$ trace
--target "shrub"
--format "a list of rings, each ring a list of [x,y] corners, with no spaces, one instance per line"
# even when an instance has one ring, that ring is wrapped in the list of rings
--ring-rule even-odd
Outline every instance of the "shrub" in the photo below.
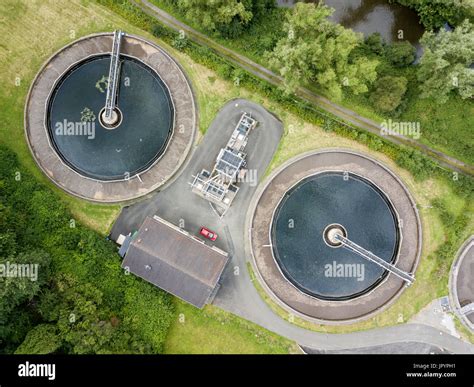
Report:
[[[375,89],[370,95],[370,99],[375,108],[380,111],[386,113],[393,112],[401,103],[402,99],[406,92],[407,88],[407,79],[403,77],[386,76],[376,80]]]
[[[13,352],[23,342],[18,351],[22,353],[31,352],[44,353],[58,350],[67,353],[122,353],[132,351],[154,353],[161,352],[174,312],[171,296],[138,278],[124,275],[115,245],[98,234],[78,223],[71,228],[68,221],[73,217],[63,202],[48,188],[37,182],[18,162],[14,154],[6,147],[0,145],[0,227],[0,240],[8,251],[8,259],[17,262],[32,262],[40,264],[39,281],[33,282],[28,280],[20,289],[14,288],[18,283],[5,283],[0,279],[0,294],[6,297],[0,298],[0,340],[2,344],[0,352]],[[88,310],[80,324],[69,324],[62,316],[69,316],[71,310]],[[147,302],[137,302],[137,297],[141,293]],[[15,180],[15,171],[21,171],[21,180]],[[131,324],[136,320],[147,321],[147,324]],[[149,319],[151,306],[153,310],[153,319]],[[134,297],[123,297],[133,292]],[[112,318],[118,322],[112,325]],[[86,330],[84,323],[91,328]]]
[[[366,38],[364,44],[365,42],[366,47],[372,52],[378,55],[382,55],[384,51],[384,42],[380,33],[373,33]]]
[[[415,47],[408,41],[401,42],[396,42],[391,44],[386,47],[385,54],[386,58],[396,67],[404,67],[412,64],[415,59],[415,55],[416,51]]]

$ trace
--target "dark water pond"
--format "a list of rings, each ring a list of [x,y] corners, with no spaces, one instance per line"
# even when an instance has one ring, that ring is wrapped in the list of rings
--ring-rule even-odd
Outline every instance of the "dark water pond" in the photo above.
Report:
[[[113,130],[103,128],[98,120],[100,112],[105,104],[107,80],[110,60],[110,56],[99,56],[82,62],[63,77],[50,98],[48,124],[49,134],[56,150],[65,163],[84,176],[100,180],[115,180],[126,179],[148,168],[164,151],[172,130],[174,111],[169,93],[165,85],[156,73],[139,61],[128,57],[121,57],[120,81],[117,104],[122,114],[122,123]]]
[[[379,189],[361,177],[351,175],[345,180],[342,173],[329,172],[306,178],[288,191],[276,210],[272,224],[272,245],[275,258],[282,272],[289,281],[303,292],[322,299],[340,300],[349,299],[367,292],[379,283],[387,273],[384,269],[366,260],[343,247],[335,248],[328,246],[323,239],[323,232],[329,224],[341,224],[347,231],[347,237],[354,242],[388,262],[393,261],[397,253],[399,237],[396,217],[387,198]]]
[[[412,10],[397,4],[391,4],[384,0],[324,0],[325,4],[335,9],[332,20],[367,36],[376,32],[380,33],[385,40],[389,43],[402,40],[407,40],[418,47],[418,42],[424,31],[417,14]],[[292,6],[298,1],[294,0],[277,0],[279,6]],[[305,2],[319,2],[317,0]]]

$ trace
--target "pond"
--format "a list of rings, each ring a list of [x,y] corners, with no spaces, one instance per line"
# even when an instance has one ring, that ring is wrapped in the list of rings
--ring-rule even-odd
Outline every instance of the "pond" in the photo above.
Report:
[[[350,28],[367,36],[373,33],[378,32],[389,43],[403,40],[407,40],[414,45],[419,51],[418,43],[424,31],[419,18],[415,11],[409,8],[383,0],[324,0],[325,4],[336,10],[330,19],[348,28]],[[278,6],[288,7],[292,6],[298,1],[292,0],[277,0]],[[319,2],[317,0],[305,2]]]

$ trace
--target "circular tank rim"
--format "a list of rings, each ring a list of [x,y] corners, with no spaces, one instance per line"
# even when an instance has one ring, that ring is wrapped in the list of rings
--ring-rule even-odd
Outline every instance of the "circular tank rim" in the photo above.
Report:
[[[281,289],[275,288],[272,283],[267,283],[269,274],[265,272],[267,263],[263,263],[261,254],[265,252],[269,245],[263,244],[256,247],[256,242],[261,243],[261,235],[268,235],[268,231],[255,229],[255,217],[260,208],[267,209],[268,205],[260,203],[266,195],[266,190],[280,175],[284,171],[292,167],[295,163],[314,158],[337,154],[343,157],[360,159],[372,165],[376,165],[382,173],[387,175],[401,190],[408,201],[403,210],[409,212],[411,217],[414,221],[410,228],[414,232],[410,239],[412,246],[410,259],[408,263],[411,267],[411,272],[415,272],[420,260],[422,248],[422,227],[415,201],[403,182],[395,173],[381,161],[364,153],[348,148],[326,148],[304,152],[289,159],[284,162],[268,175],[259,185],[253,197],[246,215],[245,228],[247,230],[245,240],[245,248],[258,281],[271,300],[292,316],[296,316],[302,319],[316,324],[337,325],[344,325],[357,323],[373,317],[390,307],[404,291],[405,285],[395,286],[391,284],[380,284],[376,290],[368,293],[354,300],[337,302],[314,299],[317,305],[310,305],[307,309],[301,308],[310,297],[300,292],[289,300],[281,296]],[[368,310],[357,313],[346,312],[345,309],[353,308],[353,303],[366,297],[370,298],[379,294],[383,288],[389,289],[391,296],[382,303],[375,305]],[[342,305],[343,313],[336,318],[318,313],[335,304]],[[401,237],[403,242],[404,231],[402,227]],[[387,276],[386,283],[391,276]],[[294,287],[294,292],[298,291]]]
[[[171,96],[176,108],[175,123],[176,130],[168,143],[169,148],[162,158],[155,166],[160,165],[160,169],[154,167],[142,174],[142,178],[134,176],[129,180],[116,182],[108,182],[94,181],[72,172],[62,164],[59,158],[49,145],[45,130],[44,120],[45,100],[58,76],[73,62],[83,59],[89,55],[110,54],[113,36],[113,32],[103,32],[82,37],[71,42],[59,49],[46,60],[36,74],[29,88],[24,109],[24,131],[28,146],[35,161],[43,173],[58,187],[72,195],[92,202],[111,203],[130,202],[147,195],[166,184],[182,171],[184,164],[188,161],[196,135],[198,112],[192,87],[181,65],[162,48],[153,42],[133,34],[126,34],[123,38],[123,52],[138,52],[144,55],[145,63],[151,62],[160,76],[171,89]],[[75,61],[68,60],[68,56],[76,57]],[[172,81],[167,83],[165,78]]]

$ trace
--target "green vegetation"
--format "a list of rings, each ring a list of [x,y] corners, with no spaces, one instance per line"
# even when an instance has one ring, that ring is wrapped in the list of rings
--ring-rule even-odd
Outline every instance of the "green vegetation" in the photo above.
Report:
[[[54,11],[59,21],[64,19],[65,23],[49,23],[47,30],[42,23],[51,16],[51,7],[47,2],[40,7],[20,1],[13,1],[7,0],[0,2],[0,12],[2,19],[0,26],[0,32],[3,37],[0,46],[0,90],[0,133],[1,143],[6,144],[18,154],[22,162],[35,177],[50,187],[71,209],[73,218],[83,222],[103,235],[107,233],[113,221],[120,211],[120,207],[116,205],[100,205],[87,202],[70,196],[50,182],[48,178],[38,169],[25,140],[23,124],[23,117],[24,105],[29,87],[34,77],[47,58],[63,45],[86,33],[107,30],[106,21],[91,17],[95,7],[75,7],[74,15],[67,7]],[[111,22],[116,22],[117,18],[112,14]]]
[[[405,6],[415,9],[419,15],[424,26],[429,29],[440,28],[447,22],[455,27],[465,19],[474,18],[474,3],[469,0],[417,0],[389,0],[392,1],[396,1]]]
[[[212,306],[207,306],[201,311],[176,299],[177,320],[170,330],[165,346],[165,353],[172,354],[280,354],[297,353],[298,349],[296,344],[264,329],[257,325]]]
[[[407,41],[397,42],[387,46],[385,52],[386,57],[391,64],[396,67],[404,67],[412,64],[415,59],[415,47],[411,43]]]
[[[389,143],[379,137],[360,131],[325,112],[320,111],[310,104],[303,102],[293,95],[284,94],[279,89],[260,79],[246,72],[224,59],[217,52],[190,41],[182,52],[191,58],[194,62],[202,64],[213,71],[226,80],[231,80],[239,90],[241,96],[244,89],[257,94],[255,98],[269,99],[278,105],[274,109],[282,109],[279,117],[283,117],[289,112],[295,114],[298,118],[315,125],[329,129],[340,136],[356,140],[361,143],[365,144],[371,149],[380,151],[394,160],[401,166],[408,169],[417,179],[422,180],[430,176],[438,176],[452,185],[452,173],[438,167],[436,163],[422,153],[409,148]],[[151,31],[165,41],[171,44],[178,34],[142,11],[127,0],[114,1],[110,0],[98,0],[101,4],[105,5],[142,28]],[[457,109],[450,111],[447,116],[451,117],[456,113],[459,122],[463,124],[465,130],[457,136],[469,136],[469,122],[467,118],[472,110],[472,106],[460,104]],[[455,184],[456,189],[465,196],[472,192],[472,180],[466,176],[460,175]],[[426,117],[422,114],[413,120],[422,120],[422,131],[425,130],[423,124],[425,120],[433,125],[438,123],[439,118],[438,113],[444,109],[437,107],[431,107],[432,117]],[[413,79],[413,69],[406,69],[410,84]],[[414,99],[415,90],[409,89],[407,93]],[[471,140],[460,146],[469,149]],[[373,117],[377,117],[382,121],[383,117],[374,112]],[[206,111],[206,117],[212,117],[211,111]],[[451,134],[456,130],[451,128]],[[449,147],[454,146],[450,142]]]
[[[460,320],[457,315],[453,314],[452,315],[454,319],[456,329],[465,340],[469,341],[474,344],[474,333],[471,332]]]
[[[57,329],[53,324],[39,324],[29,331],[21,345],[16,349],[15,354],[51,354],[56,352],[61,346],[61,340],[58,334]]]
[[[373,104],[377,109],[383,112],[392,112],[399,106],[406,91],[407,87],[407,79],[403,77],[399,77],[385,76],[377,80],[374,91],[370,97]]]
[[[163,0],[163,4],[179,11],[186,19],[199,21],[200,27],[208,32],[229,38],[234,38],[242,34],[247,27],[251,24],[255,24],[258,19],[265,13],[270,10],[275,8],[275,2],[272,0],[217,0],[210,2],[199,0]]]
[[[452,241],[453,246],[459,246],[473,230],[472,216],[470,214],[468,225],[458,232],[452,234],[442,222],[439,210],[432,205],[433,199],[442,198],[447,203],[453,203],[448,209],[456,219],[464,213],[472,214],[472,180],[461,176],[456,181],[450,172],[444,171],[420,153],[408,149],[402,150],[374,137],[348,129],[331,120],[327,120],[309,107],[293,100],[289,101],[274,89],[246,74],[237,87],[231,75],[237,70],[209,50],[190,44],[182,54],[175,54],[182,62],[186,62],[187,55],[227,77],[228,81],[224,82],[211,71],[195,65],[186,69],[198,88],[218,90],[218,96],[204,96],[208,99],[210,109],[206,111],[206,116],[212,117],[222,104],[227,100],[237,96],[252,99],[264,105],[283,120],[286,130],[278,151],[269,169],[271,170],[290,158],[307,151],[331,147],[336,143],[340,146],[367,152],[387,165],[400,176],[413,194],[418,205],[424,227],[424,247],[420,266],[417,272],[417,283],[405,292],[397,303],[384,313],[364,323],[342,327],[314,326],[302,320],[300,326],[325,332],[346,332],[395,324],[398,321],[406,321],[434,298],[447,294],[447,274],[444,268],[447,262],[451,262],[455,255],[437,257],[437,250],[446,241]],[[412,171],[415,178],[397,165]],[[288,314],[282,310],[281,317],[288,318]],[[261,295],[268,300],[268,295]]]
[[[339,84],[334,88],[344,90],[340,104],[379,123],[390,118],[406,122],[420,122],[422,134],[419,141],[469,163],[474,162],[474,155],[470,121],[474,115],[474,106],[471,99],[463,100],[454,92],[449,94],[449,99],[443,104],[438,104],[434,98],[420,99],[420,82],[417,76],[419,65],[412,65],[414,48],[407,42],[396,43],[392,45],[386,44],[377,33],[366,38],[365,42],[354,49],[349,57],[349,63],[354,63],[360,58],[373,62],[380,62],[376,69],[378,79],[388,76],[395,77],[405,77],[408,81],[408,88],[396,109],[392,111],[385,111],[374,105],[372,95],[377,89],[374,82],[367,92],[356,95],[346,86],[348,81],[357,85],[359,81],[365,84],[364,79],[365,74],[351,74],[346,78],[339,79]],[[258,22],[250,22],[239,36],[233,38],[225,37],[218,33],[210,33],[211,37],[221,44],[269,68],[270,53],[274,50],[278,43],[290,39],[285,30],[285,24],[295,9],[279,8],[270,9],[258,18]],[[453,4],[454,0],[442,0],[434,2],[422,0],[417,0],[418,13],[422,8],[428,17],[430,13],[447,21],[446,15],[455,9],[459,10],[459,21],[451,25],[458,25],[466,18],[472,17],[473,6],[466,1]],[[280,60],[281,69],[291,77],[299,77],[286,70],[291,67],[297,69],[300,64],[303,70],[307,70],[307,57],[312,55],[305,50],[301,55],[305,56],[303,63],[298,63],[298,50],[287,44],[288,50],[281,53],[281,57],[287,56],[294,59],[289,63]],[[189,19],[169,0],[150,0],[154,3],[182,21],[201,32],[208,33],[194,20]],[[317,80],[311,79],[306,86],[317,93],[332,98],[334,94],[317,84]],[[322,79],[330,84],[338,78],[330,73],[328,79]],[[400,0],[401,4],[409,6],[411,2]],[[452,70],[444,68],[444,74]],[[303,15],[302,20],[309,20]],[[472,69],[466,74],[472,74]]]
[[[66,206],[45,186],[37,182],[33,176],[19,164],[14,154],[3,145],[0,149],[0,248],[0,263],[5,265],[20,264],[38,264],[38,279],[1,277],[0,282],[0,334],[1,352],[11,353],[21,344],[19,351],[34,350],[40,353],[53,351],[63,353],[146,353],[160,353],[174,312],[170,296],[143,281],[124,275],[114,245],[95,232],[75,222],[70,223],[71,215]],[[49,333],[41,339],[39,333]]]
[[[462,213],[472,214],[472,180],[459,175],[458,181],[420,153],[392,145],[379,138],[355,130],[248,74],[210,50],[189,42],[171,47],[179,35],[162,26],[125,0],[99,0],[128,21],[93,2],[77,0],[51,0],[42,3],[40,8],[29,2],[5,1],[0,6],[3,22],[0,27],[4,40],[0,48],[1,69],[0,84],[5,93],[0,97],[1,141],[18,154],[20,164],[5,146],[0,150],[0,261],[41,263],[39,282],[32,284],[25,283],[20,292],[15,287],[19,284],[1,280],[0,285],[0,351],[8,353],[71,353],[170,352],[175,353],[204,352],[262,352],[281,353],[292,349],[292,344],[252,324],[212,307],[199,311],[179,302],[143,281],[123,274],[115,247],[100,235],[83,226],[80,217],[89,222],[92,217],[96,228],[104,232],[117,210],[89,204],[69,197],[53,186],[37,169],[24,140],[22,114],[27,88],[40,66],[51,53],[76,37],[70,35],[70,25],[76,26],[76,36],[119,28],[151,38],[153,33],[160,38],[159,42],[183,65],[193,84],[200,107],[200,121],[203,132],[224,101],[238,96],[255,100],[277,114],[284,122],[287,129],[271,168],[304,151],[337,145],[371,153],[398,173],[409,187],[419,205],[424,227],[424,250],[416,284],[405,292],[397,303],[384,314],[363,326],[343,328],[350,330],[393,324],[399,315],[410,316],[438,295],[446,294],[447,268],[453,257],[448,249],[457,247],[473,229],[471,217],[463,220]],[[472,103],[451,98],[446,104],[451,110],[441,123],[453,134],[461,125],[465,125],[454,142],[460,143],[459,136],[469,132],[468,118],[472,115]],[[414,100],[418,106],[409,105],[403,114],[425,112],[433,127],[441,125],[437,111],[445,109],[430,105],[430,100]],[[409,86],[415,75],[411,68],[397,69],[396,76],[405,76],[409,81],[406,99],[417,92]],[[255,25],[251,21],[248,28],[267,28],[270,23]],[[29,55],[36,46],[41,48],[37,57]],[[461,150],[469,154],[469,137]],[[438,248],[445,244],[450,247],[438,255]],[[396,164],[408,168],[416,178],[400,168]],[[14,87],[16,75],[21,79],[20,86]],[[181,313],[185,315],[185,325],[179,319]],[[5,299],[13,298],[12,308]],[[386,59],[378,58],[384,67]],[[428,208],[436,200],[442,201]]]
[[[361,57],[353,58],[353,52],[362,40],[362,36],[329,21],[328,17],[333,13],[332,9],[320,3],[317,5],[313,4],[297,3],[293,11],[287,14],[287,19],[283,26],[283,30],[286,36],[278,41],[274,49],[268,56],[269,66],[276,69],[285,80],[288,91],[294,91],[299,86],[314,82],[329,95],[337,100],[340,100],[344,89],[356,94],[368,92],[368,85],[375,81],[378,61]]]
[[[297,154],[314,149],[334,146],[335,141],[341,148],[345,146],[369,152],[387,164],[401,176],[414,194],[418,204],[427,208],[420,208],[425,228],[425,248],[423,256],[427,257],[434,253],[441,242],[449,239],[459,246],[472,228],[472,218],[463,230],[464,236],[449,234],[441,222],[438,210],[431,207],[431,200],[443,196],[447,202],[458,203],[454,216],[459,216],[459,211],[472,212],[468,205],[472,200],[473,180],[462,175],[454,175],[449,171],[440,168],[433,161],[417,151],[388,143],[382,139],[353,129],[291,96],[284,95],[280,90],[237,68],[209,49],[198,45],[190,41],[180,54],[174,53],[182,63],[186,63],[188,57],[206,67],[184,66],[192,78],[198,91],[199,99],[207,98],[210,108],[205,110],[205,116],[211,118],[225,100],[238,96],[254,99],[263,104],[278,115],[286,125],[287,130],[270,168],[271,169]],[[429,275],[438,268],[439,262],[434,259],[425,261],[426,269],[418,286],[414,288],[420,301],[412,304],[410,308],[419,310],[430,294],[442,293],[445,286],[443,282],[447,277],[433,284]],[[137,19],[146,24],[145,28],[151,29],[166,41],[172,41],[176,33],[159,24],[152,18],[143,14]],[[451,112],[448,119],[453,119],[455,114],[464,116],[460,119],[468,129],[468,112],[473,107],[462,104]],[[121,15],[128,17],[130,10],[126,0],[121,5],[105,0],[101,0]],[[213,98],[200,94],[199,90],[211,88],[217,92]],[[423,117],[424,120],[437,120],[436,107],[432,106],[429,112],[434,114],[430,117]],[[414,78],[413,69],[408,69],[409,83]],[[132,8],[134,16],[142,12],[137,8]],[[401,303],[397,310],[402,310],[408,303]],[[430,100],[421,100],[427,102],[422,110],[426,111]],[[234,77],[237,72],[240,78],[237,84]],[[399,166],[410,171],[412,176],[403,171]],[[432,288],[427,294],[422,291],[428,288]],[[222,82],[220,78],[225,78],[229,82]],[[414,92],[410,87],[407,93]]]
[[[450,98],[445,104],[440,106],[430,99],[418,99],[406,101],[406,109],[403,113],[400,118],[405,121],[412,122],[421,122],[421,141],[470,163],[474,163],[474,154],[473,150],[474,142],[472,134],[472,117],[474,117],[474,105],[471,100],[463,100],[458,97],[456,98]],[[408,93],[419,93],[409,85]]]
[[[173,328],[183,307],[189,309],[186,315],[199,317],[202,311],[175,303],[172,297],[135,277],[123,275],[115,245],[105,240],[104,236],[119,211],[120,206],[100,206],[73,198],[54,186],[38,169],[30,153],[23,134],[23,107],[29,85],[45,60],[63,45],[84,35],[118,28],[153,39],[152,35],[138,28],[92,1],[76,0],[48,0],[38,4],[26,1],[5,1],[0,4],[1,23],[0,28],[4,38],[0,47],[1,70],[0,85],[5,92],[0,97],[0,143],[0,264],[24,262],[40,264],[38,282],[0,279],[0,353],[157,353],[168,349],[168,336],[177,341],[179,332]],[[187,331],[190,337],[192,329],[199,330],[200,337],[212,338],[218,325],[222,336],[226,334],[229,341],[229,351],[251,353],[285,353],[293,344],[235,316],[224,317],[233,321],[228,327],[221,322],[226,313],[214,308],[216,313],[207,313],[204,325],[190,324]],[[210,76],[218,89],[222,82],[216,75],[196,66],[189,58],[160,41],[161,45],[178,57],[197,90],[201,123],[206,128],[222,104],[224,99],[206,92]],[[190,352],[195,344],[192,340],[180,344],[180,352]],[[143,23],[142,15],[138,15],[133,23]],[[226,352],[225,342],[221,340],[220,351]],[[15,86],[15,77],[20,77],[20,86]],[[99,230],[100,234],[90,230],[86,226]],[[173,335],[168,335],[170,324]],[[19,162],[9,148],[17,154]]]
[[[188,19],[198,20],[204,29],[211,31],[219,31],[227,35],[234,36],[238,35],[245,25],[247,25],[252,18],[253,15],[250,9],[242,2],[235,0],[218,0],[211,3],[205,2],[198,0],[178,0],[175,5],[183,11]]]
[[[431,98],[442,104],[448,101],[450,93],[456,93],[463,99],[468,99],[474,97],[474,70],[470,67],[474,62],[474,25],[470,23],[466,20],[461,24],[452,32],[441,31],[437,34],[430,32],[426,32],[421,41],[425,49],[425,52],[421,60],[418,77],[421,83],[420,88],[422,92],[421,98]]]
[[[254,10],[252,20],[241,30],[237,36],[227,36],[217,30],[211,31],[204,29],[201,24],[194,19],[188,19],[182,9],[178,8],[173,0],[150,0],[150,2],[161,8],[183,22],[197,30],[205,33],[212,37],[218,43],[233,49],[257,62],[262,61],[262,56],[264,52],[272,50],[275,46],[279,38],[283,37],[284,33],[281,27],[285,21],[286,10],[275,6],[272,0],[255,1],[254,4],[260,6]]]

